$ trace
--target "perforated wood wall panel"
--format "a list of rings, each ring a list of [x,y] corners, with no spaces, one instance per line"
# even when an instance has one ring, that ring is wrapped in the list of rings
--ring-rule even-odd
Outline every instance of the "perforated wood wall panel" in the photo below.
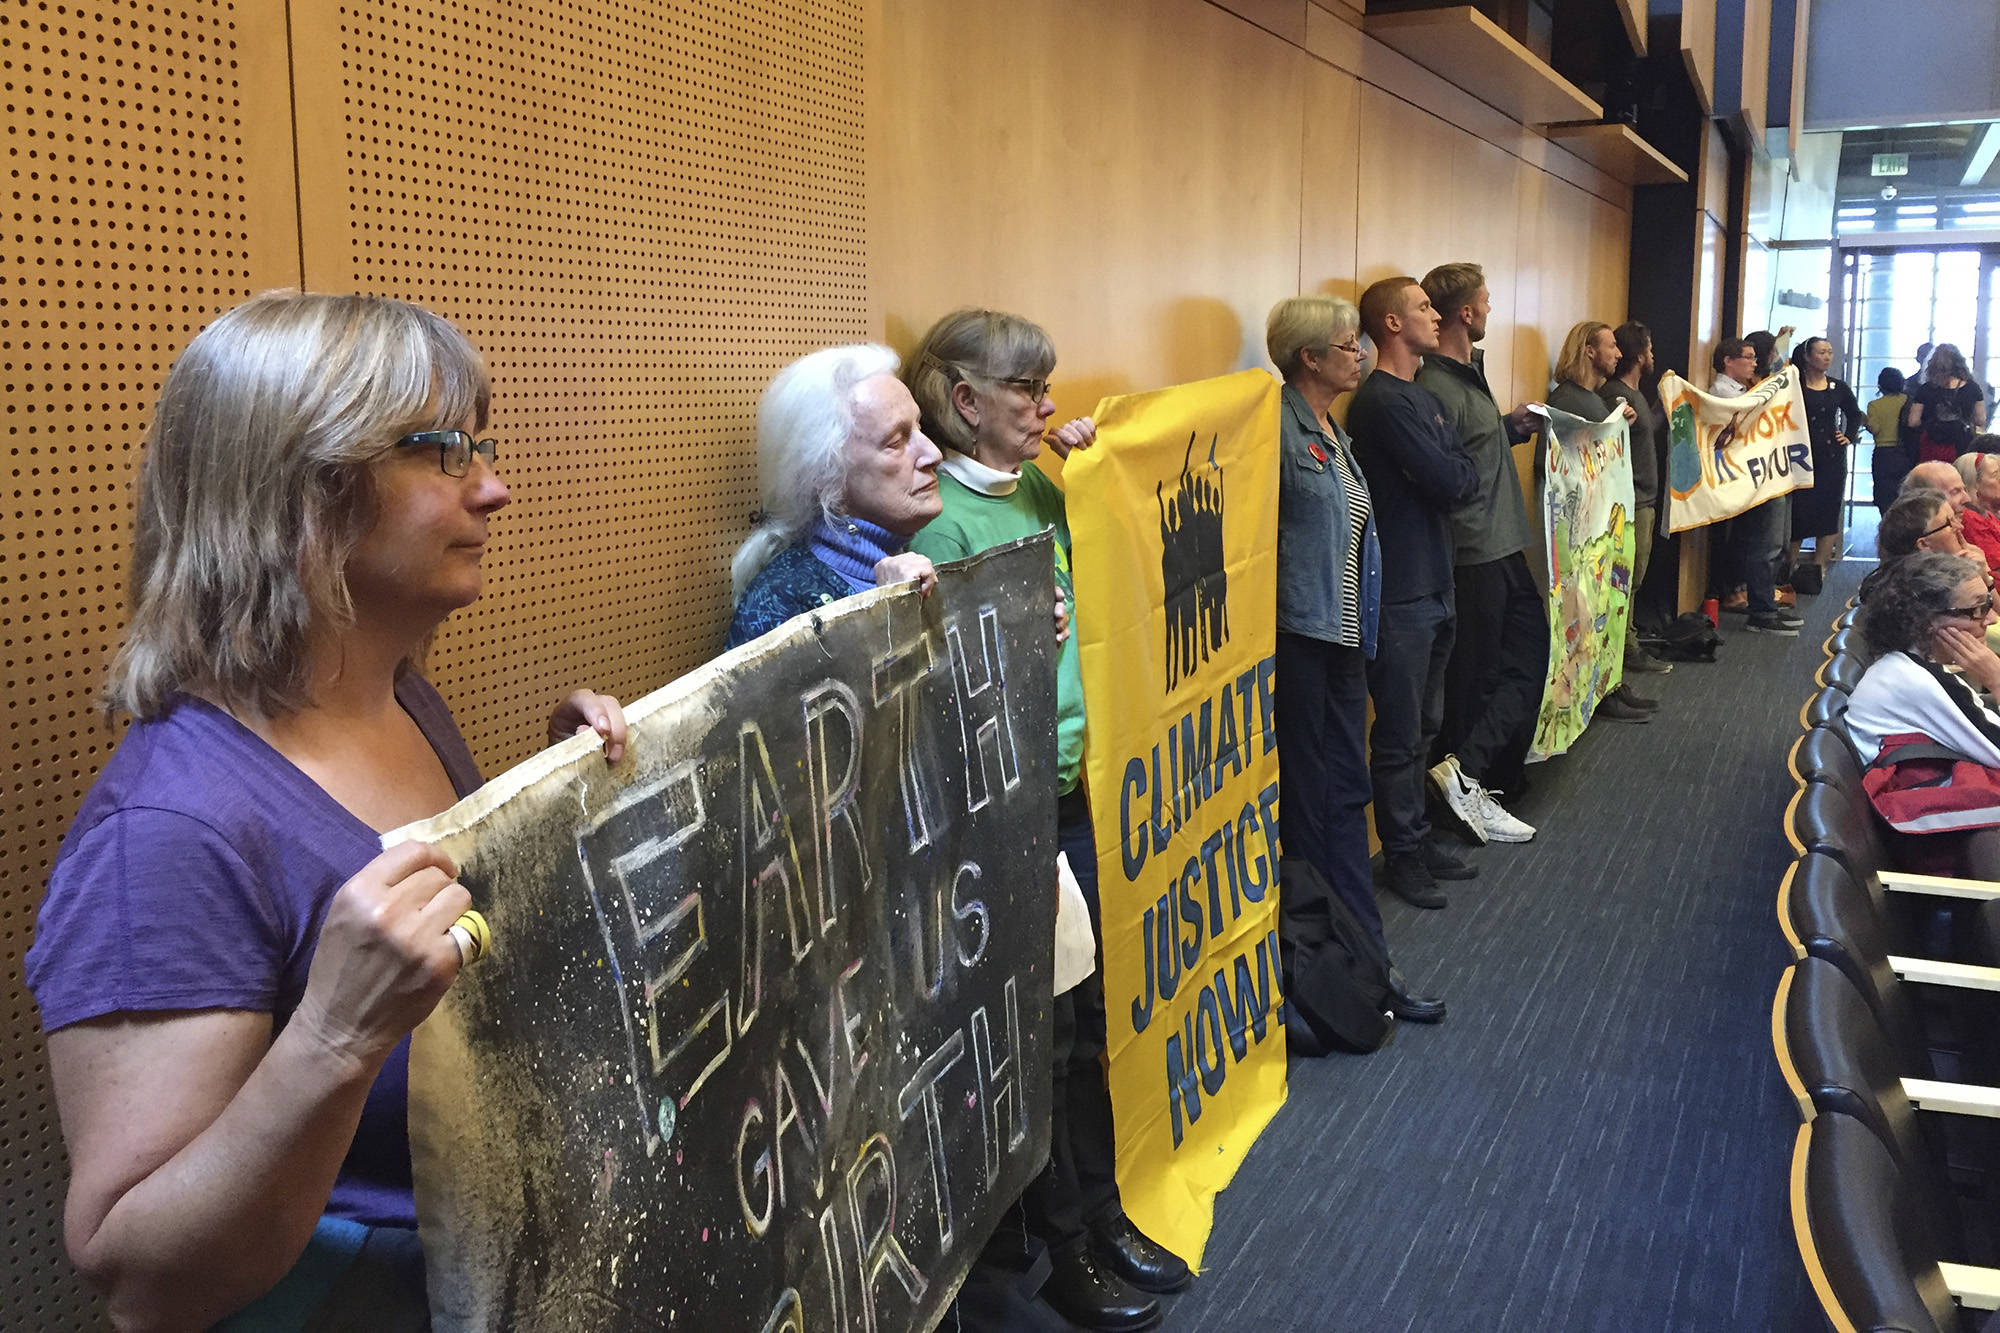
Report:
[[[0,1041],[0,1156],[7,1218],[0,1258],[0,1327],[98,1327],[102,1319],[60,1252],[65,1170],[35,1011],[22,985],[21,959],[59,837],[118,736],[94,711],[103,668],[121,633],[130,486],[158,383],[182,345],[217,311],[273,285],[381,292],[420,301],[458,321],[490,357],[497,385],[495,422],[515,503],[497,521],[486,599],[441,635],[431,666],[489,774],[540,745],[548,706],[564,686],[587,682],[629,698],[708,658],[719,647],[727,609],[727,559],[756,507],[752,420],[761,383],[798,352],[867,336],[861,59],[871,0],[727,0],[698,4],[507,0],[334,4],[277,0],[0,0],[0,89],[8,175],[0,252],[0,426],[8,448],[0,547],[0,661],[8,675],[0,914],[6,1026]]]
[[[309,286],[403,296],[453,318],[488,356],[496,381],[494,425],[513,502],[496,517],[484,598],[440,635],[430,668],[489,775],[543,744],[548,709],[566,687],[586,683],[631,699],[715,654],[727,623],[729,557],[757,507],[753,430],[756,396],[773,370],[805,350],[868,336],[863,149],[864,0],[518,0],[484,3],[294,0],[305,268]]]
[[[0,667],[5,671],[5,780],[0,786],[0,1005],[0,1177],[4,1177],[5,1239],[0,1254],[0,1327],[30,1329],[101,1326],[95,1303],[62,1256],[59,1226],[67,1176],[35,1010],[23,986],[21,963],[48,868],[73,811],[117,738],[94,707],[103,669],[121,631],[130,487],[157,385],[179,349],[212,314],[260,288],[296,281],[298,266],[280,6],[222,0],[0,0],[0,106],[4,106],[4,213],[0,213],[0,429],[7,455],[0,495]]]

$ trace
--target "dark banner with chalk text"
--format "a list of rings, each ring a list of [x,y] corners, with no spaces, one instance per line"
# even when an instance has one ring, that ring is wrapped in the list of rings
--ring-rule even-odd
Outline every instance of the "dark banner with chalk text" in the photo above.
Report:
[[[546,751],[425,825],[399,832],[443,847],[493,929],[494,951],[464,973],[412,1045],[410,1129],[434,1320],[438,1329],[683,1329],[708,1333],[860,1328],[885,1333],[932,1329],[1001,1212],[1047,1159],[1055,841],[1053,567],[1046,534],[944,568],[929,598],[906,588],[843,600],[726,655],[631,706],[629,755],[610,768],[589,736]]]

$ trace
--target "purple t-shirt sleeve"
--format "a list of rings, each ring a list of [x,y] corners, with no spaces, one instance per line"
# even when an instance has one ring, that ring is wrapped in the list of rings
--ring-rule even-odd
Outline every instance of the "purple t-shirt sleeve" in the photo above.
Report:
[[[289,950],[279,909],[229,843],[209,825],[187,814],[141,806],[113,811],[70,845],[53,875],[27,970],[48,1031],[118,1011],[233,1008],[272,1013],[278,1006],[277,985]]]

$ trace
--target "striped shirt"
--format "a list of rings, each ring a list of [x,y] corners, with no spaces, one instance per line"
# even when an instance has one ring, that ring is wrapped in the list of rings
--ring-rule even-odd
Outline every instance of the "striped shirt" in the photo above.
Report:
[[[1339,630],[1339,644],[1354,648],[1361,645],[1360,609],[1360,586],[1363,543],[1371,512],[1370,497],[1353,460],[1343,433],[1339,432],[1329,452],[1347,498],[1349,523],[1343,549]]]

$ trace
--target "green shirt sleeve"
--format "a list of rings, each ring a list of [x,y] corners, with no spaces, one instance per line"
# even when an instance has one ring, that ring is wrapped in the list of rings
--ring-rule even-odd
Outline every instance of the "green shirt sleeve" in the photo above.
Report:
[[[935,565],[966,557],[973,553],[958,526],[941,516],[922,529],[910,540],[908,549],[931,559]]]

